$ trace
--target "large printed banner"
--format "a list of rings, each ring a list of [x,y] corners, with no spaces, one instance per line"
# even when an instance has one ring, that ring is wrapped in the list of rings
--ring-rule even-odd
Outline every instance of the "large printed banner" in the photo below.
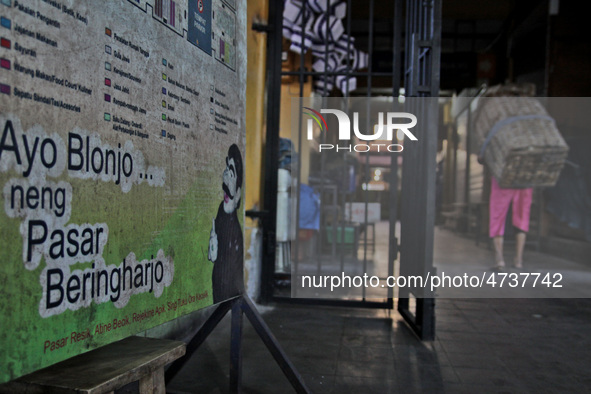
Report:
[[[0,216],[0,349],[0,383],[80,353],[117,340],[236,295],[242,290],[242,159],[244,144],[245,63],[245,2],[218,0],[0,0],[0,189],[3,195]]]

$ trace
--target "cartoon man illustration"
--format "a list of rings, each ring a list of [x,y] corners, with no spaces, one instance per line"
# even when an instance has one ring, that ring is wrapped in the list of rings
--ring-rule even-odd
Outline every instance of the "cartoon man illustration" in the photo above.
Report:
[[[218,208],[217,216],[212,221],[212,226],[209,243],[208,258],[214,265],[212,277],[213,300],[214,304],[225,300],[242,293],[244,289],[243,278],[243,237],[237,213],[240,204],[243,173],[243,165],[240,150],[236,144],[231,144],[226,159],[226,168],[223,173],[223,181],[222,186],[224,197]]]

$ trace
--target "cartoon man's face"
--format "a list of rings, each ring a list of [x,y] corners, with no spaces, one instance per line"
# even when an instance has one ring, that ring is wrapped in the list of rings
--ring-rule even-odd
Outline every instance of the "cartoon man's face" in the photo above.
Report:
[[[223,207],[225,212],[229,214],[231,213],[238,207],[241,195],[241,188],[237,186],[237,175],[236,164],[233,158],[227,157],[226,160],[226,168],[223,173],[223,183],[222,188],[224,192],[224,196]]]

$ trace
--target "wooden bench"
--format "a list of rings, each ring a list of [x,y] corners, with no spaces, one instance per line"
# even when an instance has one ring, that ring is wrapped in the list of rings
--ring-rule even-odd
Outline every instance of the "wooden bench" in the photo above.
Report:
[[[0,386],[0,393],[82,393],[91,394],[112,393],[116,390],[132,382],[139,381],[139,392],[143,394],[152,393],[165,394],[164,366],[183,356],[186,349],[185,343],[177,341],[132,336],[89,352],[71,358],[7,383]]]

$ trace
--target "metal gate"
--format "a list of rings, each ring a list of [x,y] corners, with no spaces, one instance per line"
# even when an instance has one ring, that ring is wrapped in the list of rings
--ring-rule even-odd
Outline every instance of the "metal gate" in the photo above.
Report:
[[[418,117],[426,126],[418,149],[404,151],[401,182],[399,182],[399,155],[386,155],[374,152],[356,154],[353,161],[345,159],[331,160],[327,156],[307,154],[301,134],[303,121],[301,112],[292,115],[300,133],[289,141],[280,137],[280,125],[285,125],[286,107],[285,94],[300,98],[309,96],[313,88],[315,100],[325,103],[328,96],[364,97],[368,106],[378,106],[387,98],[437,96],[439,85],[439,64],[441,0],[369,1],[348,0],[342,1],[293,0],[289,1],[269,1],[269,26],[257,26],[268,33],[267,56],[267,128],[265,154],[265,178],[263,210],[246,214],[262,218],[263,235],[262,300],[386,308],[393,308],[393,293],[391,287],[379,292],[370,292],[363,286],[358,292],[331,299],[290,298],[289,290],[293,272],[304,266],[322,271],[357,263],[362,273],[372,269],[379,277],[395,275],[399,249],[397,223],[400,219],[401,242],[399,275],[432,270],[432,258],[435,184],[434,174],[437,133],[437,113],[426,112]],[[401,292],[397,308],[423,339],[431,339],[434,332],[434,304],[429,295],[409,289]],[[285,214],[284,179],[279,183],[281,147],[290,141],[296,148],[291,155],[291,204],[295,224],[286,230],[277,228],[278,185],[280,217]],[[301,223],[304,189],[319,199],[318,226],[310,229]],[[318,169],[312,177],[306,159],[315,162]],[[343,56],[335,60],[333,56],[339,44]],[[314,55],[294,55],[293,50]],[[314,250],[312,259],[305,254]],[[320,142],[327,142],[325,132]]]

